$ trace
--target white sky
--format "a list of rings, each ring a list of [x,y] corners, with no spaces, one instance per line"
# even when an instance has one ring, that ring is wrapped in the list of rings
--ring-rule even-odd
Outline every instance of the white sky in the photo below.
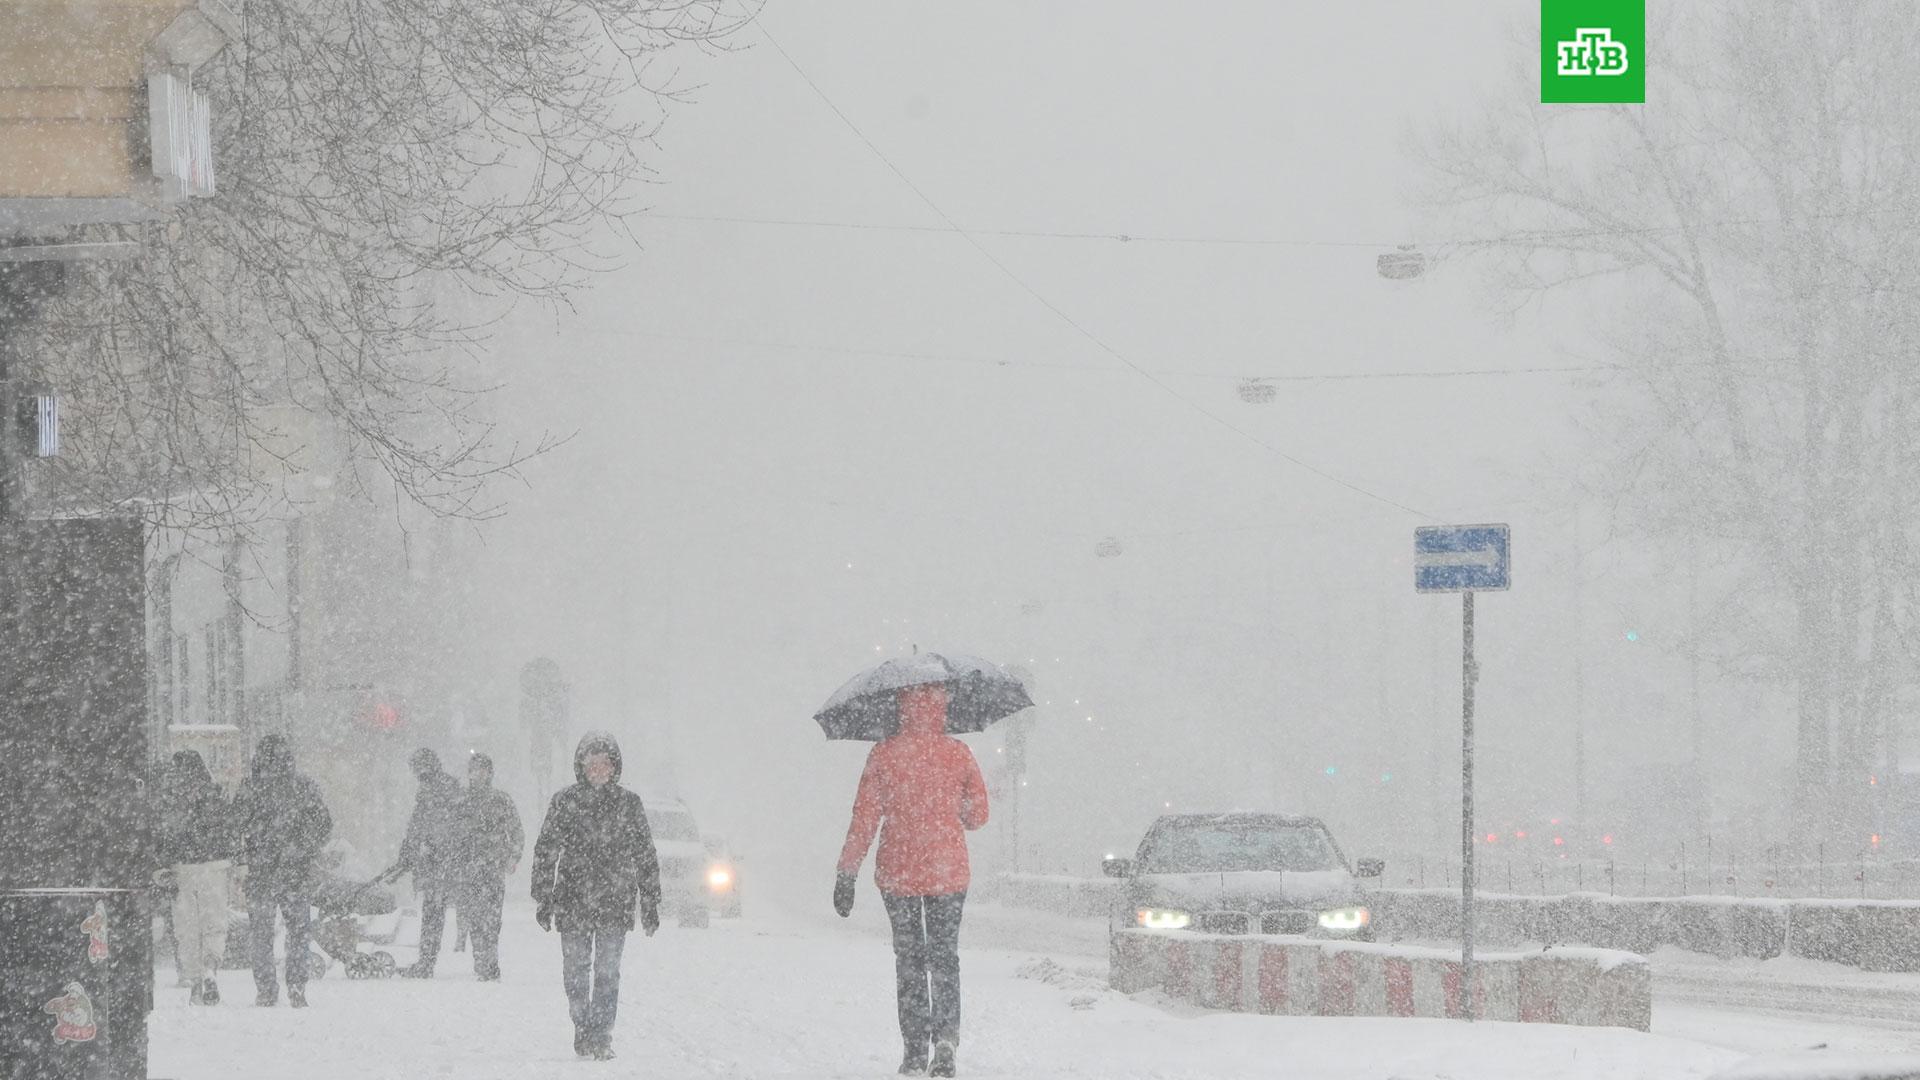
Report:
[[[686,74],[706,86],[668,120],[630,267],[601,281],[572,315],[523,319],[501,341],[503,404],[520,430],[579,430],[579,438],[534,467],[509,520],[488,531],[488,596],[498,672],[546,650],[579,682],[583,721],[674,742],[680,786],[704,817],[806,867],[831,861],[862,751],[822,742],[807,717],[858,666],[914,643],[1036,663],[1044,697],[1032,775],[1059,860],[1128,838],[1161,803],[1259,802],[1322,811],[1371,836],[1457,797],[1458,602],[1412,594],[1407,561],[1413,527],[1447,520],[1513,523],[1517,590],[1482,602],[1484,795],[1507,816],[1569,811],[1572,507],[1556,484],[1585,450],[1570,421],[1587,393],[1566,375],[1279,382],[1274,404],[1241,403],[1234,378],[1434,372],[1577,364],[1539,323],[1495,321],[1471,267],[1450,261],[1415,283],[1379,279],[1373,259],[1392,242],[1432,241],[1405,202],[1407,126],[1472,108],[1534,47],[1532,2],[1279,4],[805,2],[770,4],[762,25],[861,134],[855,135],[757,28]],[[1679,669],[1644,649],[1619,659],[1618,629],[1657,610],[1601,556],[1588,564],[1589,722],[1613,733],[1594,752],[1617,770],[1660,750],[1640,714]],[[1212,238],[1192,244],[993,234],[1007,232]],[[955,234],[861,136],[986,250]],[[1337,757],[1346,788],[1311,783]],[[1124,545],[1119,559],[1094,557],[1106,536]],[[1356,786],[1390,770],[1397,788]]]

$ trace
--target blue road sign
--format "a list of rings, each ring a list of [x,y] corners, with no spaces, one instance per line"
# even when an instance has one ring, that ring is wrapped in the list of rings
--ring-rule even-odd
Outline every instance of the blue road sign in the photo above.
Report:
[[[1510,588],[1510,534],[1507,524],[1422,527],[1416,530],[1415,563],[1415,585],[1418,592],[1500,591]]]

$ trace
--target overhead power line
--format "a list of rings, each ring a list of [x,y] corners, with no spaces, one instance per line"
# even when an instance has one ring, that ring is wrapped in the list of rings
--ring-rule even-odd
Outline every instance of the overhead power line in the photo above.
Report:
[[[769,350],[1022,369],[1060,371],[1107,377],[1132,375],[1130,371],[1106,366],[1005,358],[982,355],[883,349],[869,347],[676,333],[646,329],[603,329],[574,327],[570,332],[620,337],[636,336]],[[1625,364],[1591,363],[1573,365],[1431,370],[1264,373],[1245,371],[1192,371],[1158,367],[1145,370],[1163,377],[1239,382],[1291,383],[1444,380],[1470,378],[1571,375],[1636,370]]]
[[[1430,514],[1363,487],[1281,449],[1224,419],[1186,396],[1097,335],[1010,268],[964,228],[904,173],[848,116],[767,30],[764,19],[754,20],[770,45],[853,135],[947,226],[946,230],[960,236],[1005,277],[1093,345],[1162,391],[1218,426],[1309,473],[1370,500],[1387,505],[1425,520],[1439,520]]]
[[[1161,234],[1120,231],[1052,230],[997,227],[964,227],[954,223],[939,225],[745,215],[679,213],[650,211],[641,216],[650,220],[854,231],[927,234],[1153,245],[1363,249],[1377,251],[1412,248],[1434,254],[1479,248],[1516,247],[1597,238],[1673,235],[1686,231],[1687,225],[1659,225],[1626,228],[1578,227],[1559,229],[1522,229],[1511,232],[1410,243],[1408,238],[1370,239]],[[1800,220],[1854,220],[1914,213],[1914,206],[1898,206],[1807,215]],[[1780,218],[1746,217],[1700,222],[1694,228],[1750,227],[1787,224]]]

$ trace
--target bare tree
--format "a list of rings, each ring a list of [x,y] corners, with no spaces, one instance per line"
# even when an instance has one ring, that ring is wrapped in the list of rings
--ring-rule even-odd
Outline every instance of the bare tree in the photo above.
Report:
[[[1604,483],[1636,516],[1678,544],[1697,546],[1739,574],[1721,621],[1719,651],[1791,686],[1798,703],[1794,819],[1800,839],[1838,827],[1861,838],[1868,778],[1889,734],[1893,691],[1913,674],[1916,469],[1920,240],[1913,227],[1920,204],[1920,73],[1893,43],[1920,40],[1920,11],[1896,0],[1783,0],[1779,4],[1670,4],[1664,24],[1651,27],[1648,106],[1536,105],[1537,68],[1478,120],[1417,139],[1428,202],[1473,241],[1501,295],[1561,318],[1586,322],[1623,376],[1597,389],[1593,431],[1611,450]]]
[[[167,225],[150,227],[141,261],[72,275],[16,346],[30,376],[60,389],[67,409],[67,454],[43,479],[59,503],[88,510],[137,507],[159,525],[240,529],[287,495],[286,480],[327,464],[316,442],[334,440],[331,456],[359,466],[342,481],[384,474],[398,491],[441,514],[490,515],[488,483],[543,447],[500,444],[481,404],[488,385],[479,363],[489,322],[519,299],[561,304],[593,271],[613,265],[622,217],[651,173],[645,156],[665,110],[687,90],[662,63],[679,48],[719,42],[749,14],[732,0],[248,0],[244,36],[196,77],[212,96],[219,196],[186,204]]]

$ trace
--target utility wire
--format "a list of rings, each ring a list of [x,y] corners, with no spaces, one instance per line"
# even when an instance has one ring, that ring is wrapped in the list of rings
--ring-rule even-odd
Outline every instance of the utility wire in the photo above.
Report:
[[[995,367],[1063,371],[1104,376],[1131,374],[1108,366],[1011,359],[954,353],[935,353],[850,346],[674,333],[647,329],[619,330],[575,327],[569,332],[599,336],[622,337],[636,336],[774,350],[890,359],[969,364]],[[1260,374],[1154,368],[1147,370],[1164,377],[1260,383],[1432,380],[1529,375],[1568,375],[1639,370],[1627,364],[1590,363],[1571,365],[1417,371],[1343,372],[1303,372],[1283,374]]]
[[[741,215],[646,212],[642,217],[653,220],[881,232],[942,234],[1159,245],[1316,248],[1350,248],[1386,251],[1404,248],[1439,253],[1460,249],[1522,246],[1584,239],[1670,235],[1686,231],[1687,225],[1657,225],[1629,228],[1591,227],[1527,230],[1477,237],[1459,237],[1413,245],[1404,240],[1371,240],[1147,234],[1118,231],[1087,231],[943,226]],[[1851,220],[1912,213],[1914,208],[1902,206],[1806,215],[1800,220]],[[1697,228],[1764,226],[1788,224],[1780,218],[1729,218],[1700,223]]]
[[[1152,384],[1217,425],[1301,469],[1356,494],[1426,520],[1438,520],[1434,516],[1367,489],[1282,450],[1211,412],[1120,352],[1023,279],[953,219],[867,137],[767,30],[764,20],[755,20],[764,38],[852,134],[941,220],[946,222],[947,230],[961,237],[1012,282],[1092,344]]]

